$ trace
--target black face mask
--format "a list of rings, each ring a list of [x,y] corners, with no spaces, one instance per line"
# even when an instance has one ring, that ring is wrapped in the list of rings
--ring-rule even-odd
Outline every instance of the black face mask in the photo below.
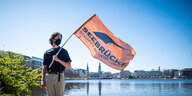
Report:
[[[60,45],[61,41],[61,39],[56,39],[55,43],[58,47]]]

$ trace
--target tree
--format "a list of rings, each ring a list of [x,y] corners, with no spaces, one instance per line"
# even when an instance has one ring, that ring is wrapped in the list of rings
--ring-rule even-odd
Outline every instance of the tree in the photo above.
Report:
[[[17,54],[12,52],[2,52],[1,50],[0,55],[0,81],[2,86],[2,90],[4,93],[16,95],[31,95],[31,90],[33,86],[38,87],[40,87],[40,84],[36,82],[39,81],[40,81],[41,73],[41,67],[38,68],[33,70],[32,69],[31,67],[27,66],[26,65],[27,61],[28,62],[32,60],[24,60],[24,58],[21,54]]]
[[[79,74],[71,70],[72,69],[65,68],[64,75],[65,73],[65,77],[69,77],[74,78],[75,77],[79,77]]]

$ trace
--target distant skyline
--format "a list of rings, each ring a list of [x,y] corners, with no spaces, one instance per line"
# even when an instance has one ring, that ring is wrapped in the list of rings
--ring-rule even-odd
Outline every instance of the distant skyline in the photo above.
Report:
[[[0,39],[0,50],[10,51],[23,54],[23,55],[32,56],[43,58],[43,53],[51,47],[48,40],[53,32],[59,32],[63,34],[63,38],[62,43],[86,21],[93,15],[96,14],[110,31],[118,38],[132,46],[136,53],[134,59],[130,61],[130,63],[125,70],[129,70],[132,72],[135,70],[145,70],[158,69],[159,65],[163,69],[176,69],[191,68],[192,66],[192,8],[190,0],[0,0]],[[93,58],[87,47],[74,35],[63,48],[67,49],[72,60],[72,67],[86,69],[87,63],[89,64],[89,69],[92,73],[98,71],[99,60]],[[115,73],[120,71],[111,68],[101,62],[101,69],[102,71]]]

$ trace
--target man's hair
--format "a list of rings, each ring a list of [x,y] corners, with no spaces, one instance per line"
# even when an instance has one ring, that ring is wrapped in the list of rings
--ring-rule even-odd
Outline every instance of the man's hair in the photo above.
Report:
[[[62,34],[58,32],[54,32],[51,36],[49,40],[49,42],[52,46],[53,42],[52,40],[56,37],[56,36],[61,35],[61,40],[62,38]]]

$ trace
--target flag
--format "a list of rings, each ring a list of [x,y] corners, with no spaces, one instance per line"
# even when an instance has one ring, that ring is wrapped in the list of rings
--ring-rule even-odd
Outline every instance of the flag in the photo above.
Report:
[[[92,56],[97,59],[101,61],[105,64],[115,69],[120,70],[124,70],[131,60],[132,60],[136,53],[132,47],[128,44],[122,41],[113,35],[112,32],[110,32],[96,15],[96,13],[73,33],[87,46],[90,51]]]

